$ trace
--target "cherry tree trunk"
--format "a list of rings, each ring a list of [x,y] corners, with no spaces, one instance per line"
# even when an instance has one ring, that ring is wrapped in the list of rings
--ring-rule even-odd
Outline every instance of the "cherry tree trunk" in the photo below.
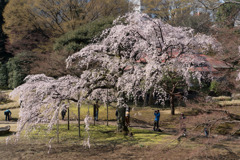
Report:
[[[144,100],[144,107],[145,107],[148,105],[147,102],[148,104],[147,99],[147,93],[145,93]]]
[[[170,95],[170,105],[171,111],[171,115],[175,115],[175,110],[174,99],[174,95]]]
[[[153,88],[150,89],[149,98],[149,103],[147,104],[152,105],[154,104],[154,103],[153,90],[154,92]]]
[[[128,128],[125,124],[125,114],[126,108],[124,107],[119,107],[118,109],[117,124],[118,126],[117,131],[119,132],[123,132],[125,134],[129,133],[128,132]]]

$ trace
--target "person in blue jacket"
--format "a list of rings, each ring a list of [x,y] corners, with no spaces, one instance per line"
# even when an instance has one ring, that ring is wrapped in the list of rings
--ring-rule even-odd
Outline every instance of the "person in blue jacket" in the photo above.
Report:
[[[205,127],[204,130],[205,137],[208,137],[209,133],[208,129]]]
[[[154,122],[154,128],[153,129],[154,131],[158,131],[159,129],[159,124],[160,114],[159,110],[156,110],[154,113],[155,117]]]
[[[7,121],[11,120],[9,119],[11,115],[11,112],[8,108],[5,112],[4,110],[5,120]]]

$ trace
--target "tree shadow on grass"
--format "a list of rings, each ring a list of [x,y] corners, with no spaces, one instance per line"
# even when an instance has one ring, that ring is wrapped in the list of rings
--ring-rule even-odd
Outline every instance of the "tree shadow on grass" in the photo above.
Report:
[[[11,118],[11,121],[17,122],[18,120],[18,118]]]
[[[5,137],[10,136],[15,134],[17,132],[11,131],[8,132],[0,134],[0,137]]]

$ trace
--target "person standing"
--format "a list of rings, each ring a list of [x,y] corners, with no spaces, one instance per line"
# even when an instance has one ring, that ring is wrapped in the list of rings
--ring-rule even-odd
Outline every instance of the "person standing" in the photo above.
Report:
[[[209,136],[209,132],[207,128],[205,126],[204,131],[205,137],[208,137]]]
[[[96,121],[98,121],[98,117],[100,105],[98,103],[98,99],[94,105],[94,117]]]
[[[125,118],[125,122],[126,126],[130,126],[130,107],[128,106],[126,107]]]
[[[12,114],[10,110],[8,108],[5,112],[4,110],[5,120],[8,121],[10,120],[11,113]]]
[[[63,121],[65,116],[66,115],[67,109],[65,108],[63,108],[61,112],[62,118]]]
[[[63,101],[61,114],[62,116],[62,120],[64,120],[64,118],[67,112],[67,106]]]
[[[154,126],[153,130],[156,131],[160,130],[159,129],[159,124],[160,114],[159,110],[158,110],[154,112],[155,117],[154,122]]]
[[[186,136],[187,129],[186,126],[186,116],[182,113],[181,112],[180,121],[180,131],[184,137],[185,136]]]

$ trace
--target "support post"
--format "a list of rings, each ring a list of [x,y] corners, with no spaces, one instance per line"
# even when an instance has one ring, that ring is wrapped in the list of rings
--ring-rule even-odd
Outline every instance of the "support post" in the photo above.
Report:
[[[108,125],[108,116],[109,112],[108,107],[108,88],[107,91],[107,127]]]
[[[57,116],[57,143],[59,143],[59,114],[58,114],[58,116]],[[59,112],[58,112],[59,113]]]
[[[81,137],[80,132],[80,95],[78,95],[78,101],[77,105],[78,109],[78,123],[79,135],[79,139]]]
[[[70,110],[70,104],[68,99],[68,112],[67,110],[68,114],[68,130],[70,130],[70,123],[69,116],[70,112],[69,114]]]
[[[94,104],[93,106],[93,113],[94,125],[95,127],[95,120],[96,112],[96,108]]]
[[[59,113],[60,107],[59,107],[62,101],[61,99],[58,104],[57,102],[58,111],[57,114],[57,143],[59,143]]]

